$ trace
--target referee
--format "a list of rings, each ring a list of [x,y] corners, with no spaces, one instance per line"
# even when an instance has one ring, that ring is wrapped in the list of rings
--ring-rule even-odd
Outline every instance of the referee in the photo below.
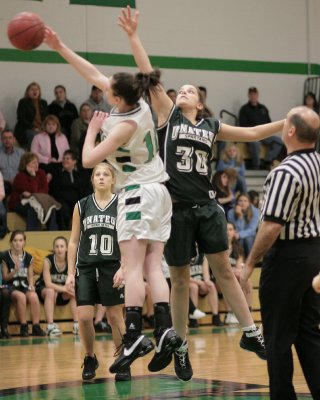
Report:
[[[320,155],[314,150],[319,133],[320,120],[318,115],[311,109],[304,107],[296,107],[289,111],[283,129],[283,141],[286,146],[288,155],[281,164],[269,173],[264,186],[264,199],[261,216],[261,224],[252,249],[241,275],[241,284],[246,290],[247,281],[253,271],[255,265],[263,256],[263,262],[260,283],[260,299],[262,320],[266,345],[271,400],[290,400],[297,399],[292,381],[293,375],[293,362],[291,346],[295,346],[301,366],[313,399],[320,400],[320,297],[311,287],[312,278],[320,271]]]

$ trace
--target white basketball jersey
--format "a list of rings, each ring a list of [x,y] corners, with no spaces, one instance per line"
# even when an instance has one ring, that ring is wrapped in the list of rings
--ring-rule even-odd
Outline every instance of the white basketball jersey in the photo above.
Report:
[[[136,131],[128,142],[123,146],[117,149],[112,155],[108,156],[107,161],[115,168],[117,173],[116,186],[119,188],[134,184],[141,184],[163,182],[170,179],[165,171],[163,163],[159,155],[158,142],[150,107],[144,100],[140,99],[139,104],[137,108],[126,113],[118,113],[115,109],[111,110],[110,116],[106,120],[102,127],[102,132],[101,139],[104,140],[113,127],[124,121],[134,121],[138,124]]]

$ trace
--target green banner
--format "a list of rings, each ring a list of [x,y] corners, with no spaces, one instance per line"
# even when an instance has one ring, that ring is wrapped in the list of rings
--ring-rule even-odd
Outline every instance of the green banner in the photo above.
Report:
[[[70,5],[71,4],[84,5],[98,6],[107,7],[125,7],[129,5],[131,8],[135,8],[135,0],[69,0]]]

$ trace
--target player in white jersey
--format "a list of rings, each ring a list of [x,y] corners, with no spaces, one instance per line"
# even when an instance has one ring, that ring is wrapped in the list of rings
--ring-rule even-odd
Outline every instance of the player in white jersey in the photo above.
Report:
[[[110,368],[110,372],[116,373],[128,368],[135,359],[149,353],[154,347],[152,340],[141,334],[142,326],[142,311],[145,295],[144,275],[150,285],[155,313],[155,324],[156,352],[149,365],[149,371],[158,371],[164,368],[171,362],[174,351],[181,346],[182,340],[172,328],[171,316],[169,306],[169,288],[161,270],[161,260],[165,244],[170,234],[170,221],[172,210],[170,197],[166,188],[163,184],[168,178],[159,155],[155,132],[150,109],[140,96],[153,79],[152,75],[116,73],[110,79],[103,75],[97,68],[74,52],[63,43],[51,28],[46,27],[45,42],[71,64],[85,79],[105,92],[108,102],[113,108],[110,116],[102,112],[95,112],[89,125],[83,150],[82,160],[85,167],[92,167],[106,158],[117,171],[117,181],[120,186],[118,213],[118,237],[125,282],[126,330],[118,356]],[[96,146],[97,133],[103,131],[103,140]]]

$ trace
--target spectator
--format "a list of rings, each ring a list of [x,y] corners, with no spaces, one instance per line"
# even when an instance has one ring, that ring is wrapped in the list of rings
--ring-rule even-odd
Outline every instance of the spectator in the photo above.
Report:
[[[8,339],[11,337],[8,330],[8,324],[10,309],[10,294],[7,285],[4,284],[2,277],[2,267],[1,269],[2,262],[2,253],[0,253],[0,339]]]
[[[212,118],[214,115],[212,111],[208,108],[206,104],[207,96],[207,91],[206,87],[202,86],[199,86],[199,89],[203,99],[204,104],[203,111],[203,115],[202,113],[203,118]]]
[[[259,102],[259,93],[257,87],[250,87],[248,90],[248,97],[249,101],[241,107],[239,114],[239,126],[244,127],[250,127],[270,123],[271,121],[267,107]],[[260,142],[267,147],[267,152],[262,167],[269,169],[273,161],[278,158],[283,147],[281,138],[278,136],[272,136],[262,140],[259,142],[252,142],[248,143],[252,166],[253,169],[260,169]]]
[[[93,85],[91,89],[91,93],[89,98],[86,100],[86,104],[87,103],[92,107],[93,111],[100,111],[107,112],[109,113],[111,109],[111,106],[105,101],[103,95],[104,97],[103,91],[99,88],[97,86]]]
[[[53,246],[53,253],[44,259],[42,274],[36,282],[36,291],[41,302],[44,302],[44,307],[47,324],[47,328],[46,332],[48,336],[60,336],[62,333],[57,324],[54,323],[54,309],[56,305],[65,305],[70,303],[74,324],[73,325],[73,334],[77,335],[79,330],[76,308],[75,294],[74,290],[70,290],[65,284],[68,273],[67,254],[68,243],[66,237],[59,236],[54,239]]]
[[[166,91],[166,92],[168,96],[173,102],[174,104],[176,101],[177,95],[177,91],[175,89],[171,88]]]
[[[78,118],[78,112],[76,106],[72,102],[67,99],[66,88],[62,85],[57,85],[54,89],[55,99],[48,107],[48,113],[56,116],[59,120],[61,126],[61,130],[66,136],[69,142],[70,140],[71,130],[71,126],[74,119]]]
[[[319,105],[316,99],[316,97],[314,93],[310,92],[308,92],[305,96],[304,98],[303,105],[308,106],[306,107],[310,108],[318,114],[319,114]],[[319,154],[320,152],[320,137],[319,135],[316,145],[316,149]]]
[[[314,93],[312,92],[308,92],[304,97],[303,105],[304,105],[309,108],[310,108],[318,114],[319,114],[319,105],[316,99],[316,97]]]
[[[17,111],[17,123],[14,130],[14,133],[20,145],[30,150],[33,137],[39,132],[41,131],[41,126],[44,119],[48,114],[47,101],[41,98],[41,89],[39,83],[33,82],[27,86],[24,97],[19,100]]]
[[[229,169],[233,169],[237,172],[237,176],[236,181],[232,189],[234,193],[238,192],[243,193],[247,193],[247,187],[245,177],[245,165],[241,154],[238,147],[235,143],[229,143],[222,153],[221,158],[217,163],[216,168],[217,171]]]
[[[77,162],[76,157],[72,150],[65,150],[62,160],[62,166],[54,176],[50,184],[50,194],[61,204],[61,208],[58,214],[58,225],[61,230],[70,230],[72,217],[74,207],[78,200],[80,200],[85,192],[83,185],[82,174],[77,169],[76,164]]]
[[[80,107],[80,116],[72,122],[71,129],[70,147],[73,152],[78,156],[78,160],[81,156],[84,140],[81,139],[85,137],[88,127],[89,123],[93,114],[93,109],[89,103],[83,103]],[[82,147],[79,146],[82,144]]]
[[[0,174],[0,239],[1,239],[6,235],[7,231],[7,211],[3,201],[5,197],[5,190],[3,178],[1,171]]]
[[[40,316],[40,305],[38,297],[35,291],[33,280],[33,260],[32,255],[24,251],[24,247],[26,239],[25,233],[22,231],[17,230],[17,231],[12,232],[10,239],[10,250],[3,253],[2,268],[2,272],[3,280],[7,286],[12,299],[16,307],[17,316],[20,323],[20,336],[26,337],[29,336],[26,314],[26,310],[27,302],[30,306],[31,315],[32,321],[32,336],[45,336],[45,332],[41,328],[39,324]]]
[[[212,184],[216,192],[216,198],[220,205],[222,206],[227,216],[228,211],[233,208],[235,196],[231,188],[234,179],[228,170],[227,171],[219,170],[221,171],[216,171],[212,178]]]
[[[212,312],[212,325],[219,326],[225,325],[221,322],[219,315],[218,308],[219,304],[217,291],[214,282],[210,278],[209,267],[208,262],[204,255],[205,254],[199,254],[191,260],[190,269],[190,296],[192,301],[197,308],[198,304],[199,295],[202,297],[208,295],[208,302]]]
[[[6,127],[7,123],[6,125],[6,121],[2,112],[0,110],[0,133],[2,133],[2,132]]]
[[[61,167],[62,158],[65,151],[69,149],[69,144],[65,135],[61,132],[60,123],[57,117],[53,115],[48,115],[43,122],[43,131],[34,137],[31,146],[31,151],[38,155],[40,168],[44,170],[49,175],[47,180],[51,181],[52,177]]]
[[[239,282],[240,280],[240,276],[244,261],[244,249],[240,246],[239,242],[236,238],[237,234],[236,228],[234,224],[228,221],[227,226],[227,231],[229,247],[229,258],[233,273]],[[251,280],[249,280],[248,291],[244,292],[247,302],[249,309],[252,310],[252,303],[253,289],[252,285]],[[236,317],[229,306],[226,301],[228,312],[226,316],[225,323],[230,324],[239,323]]]
[[[239,241],[240,244],[243,248],[245,253],[245,257],[247,257],[252,247],[256,234],[259,222],[259,217],[260,213],[258,209],[251,205],[249,197],[247,194],[240,194],[238,197],[234,208],[229,211],[227,217],[228,221],[234,224],[236,228],[237,232],[235,236]]]
[[[258,192],[254,190],[250,190],[248,193],[248,194],[250,201],[251,204],[258,209],[260,209],[260,196]]]
[[[9,210],[14,211],[26,219],[27,229],[29,231],[39,230],[39,222],[37,214],[30,204],[22,204],[21,200],[28,199],[34,194],[40,194],[38,193],[48,194],[48,182],[44,171],[39,168],[39,164],[38,155],[28,152],[21,157],[19,168],[19,172],[15,178],[12,187],[12,193],[9,202]],[[55,206],[51,205],[48,214],[48,230],[57,230]]]
[[[1,134],[2,147],[0,149],[0,170],[3,176],[4,181],[5,191],[7,196],[11,194],[11,189],[13,181],[15,177],[18,172],[19,165],[21,157],[24,153],[23,149],[15,146],[15,136],[11,130],[4,130]]]

